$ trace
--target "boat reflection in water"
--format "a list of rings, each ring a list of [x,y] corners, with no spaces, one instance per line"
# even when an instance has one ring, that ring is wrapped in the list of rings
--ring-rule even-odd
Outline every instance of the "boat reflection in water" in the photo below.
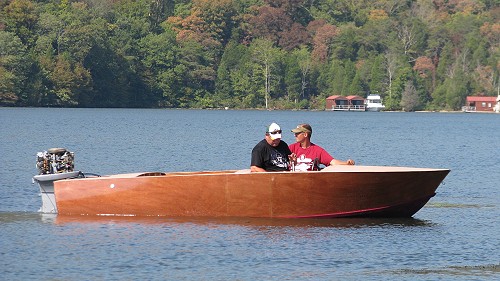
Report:
[[[133,216],[79,216],[67,215],[41,214],[42,221],[46,223],[52,223],[57,225],[90,224],[103,225],[107,224],[126,225],[148,225],[171,226],[189,224],[200,226],[214,226],[219,225],[248,227],[252,228],[256,227],[260,228],[275,227],[300,228],[320,228],[324,227],[331,228],[355,228],[378,227],[426,227],[434,225],[432,222],[411,218],[346,218],[324,219],[303,219],[259,218],[223,217],[155,217]]]

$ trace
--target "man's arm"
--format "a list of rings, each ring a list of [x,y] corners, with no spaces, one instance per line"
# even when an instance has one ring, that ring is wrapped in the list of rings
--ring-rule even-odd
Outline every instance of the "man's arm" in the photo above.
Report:
[[[355,165],[355,161],[351,159],[349,159],[346,161],[339,160],[335,159],[333,159],[330,163],[330,165]]]
[[[264,170],[264,169],[257,166],[251,166],[251,172],[266,172],[266,170]]]

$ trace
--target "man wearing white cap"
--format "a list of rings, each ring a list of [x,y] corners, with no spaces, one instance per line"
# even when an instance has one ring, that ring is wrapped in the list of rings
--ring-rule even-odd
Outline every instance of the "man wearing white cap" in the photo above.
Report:
[[[273,122],[267,129],[265,134],[265,138],[256,145],[252,150],[251,165],[251,172],[289,171],[289,156],[291,152],[287,144],[281,140],[281,135],[282,131],[279,125]]]

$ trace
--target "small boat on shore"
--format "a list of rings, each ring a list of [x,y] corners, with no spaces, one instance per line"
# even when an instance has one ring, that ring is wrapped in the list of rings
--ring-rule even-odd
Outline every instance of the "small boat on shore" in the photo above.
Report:
[[[365,110],[367,111],[371,111],[376,112],[380,111],[386,107],[382,104],[382,100],[380,96],[381,95],[369,94],[365,100]]]
[[[39,174],[33,178],[39,184],[42,195],[42,205],[41,212],[65,215],[161,216],[182,217],[252,217],[275,218],[327,218],[350,217],[411,217],[427,203],[448,173],[449,169],[437,169],[377,166],[351,166],[338,165],[327,167],[321,171],[299,172],[277,172],[251,173],[247,170],[208,171],[196,172],[153,172],[122,174],[106,176],[86,176],[76,171],[64,171],[54,180],[54,174]],[[68,178],[60,180],[66,174]]]
[[[499,88],[499,93],[496,99],[496,103],[493,109],[494,112],[496,113],[500,113],[500,85]]]

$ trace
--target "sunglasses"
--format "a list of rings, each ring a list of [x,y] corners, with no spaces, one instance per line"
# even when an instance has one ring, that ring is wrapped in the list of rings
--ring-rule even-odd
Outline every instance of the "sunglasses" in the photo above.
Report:
[[[294,133],[295,136],[297,136],[304,133],[305,132],[297,132],[299,133]]]
[[[269,132],[267,133],[272,134],[274,135],[275,134],[281,134],[282,132],[282,130],[275,130],[277,131]]]

